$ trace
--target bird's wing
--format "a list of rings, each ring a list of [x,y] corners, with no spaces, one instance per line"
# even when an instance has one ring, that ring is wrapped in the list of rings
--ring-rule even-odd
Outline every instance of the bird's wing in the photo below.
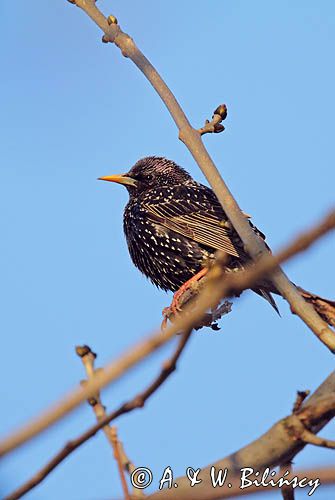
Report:
[[[195,241],[209,248],[225,252],[229,255],[245,259],[246,255],[241,242],[237,234],[232,228],[220,204],[212,191],[202,186],[206,190],[201,189],[197,190],[193,187],[185,190],[185,185],[181,194],[184,196],[178,196],[179,193],[163,202],[146,204],[146,210],[152,222],[171,230]]]

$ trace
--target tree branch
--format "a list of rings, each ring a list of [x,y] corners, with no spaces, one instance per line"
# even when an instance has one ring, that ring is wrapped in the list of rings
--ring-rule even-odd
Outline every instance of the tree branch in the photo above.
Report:
[[[321,223],[300,236],[290,245],[276,256],[267,253],[254,265],[241,272],[226,274],[220,265],[214,265],[208,274],[208,281],[200,292],[197,301],[197,305],[194,309],[191,304],[187,304],[183,312],[170,327],[164,331],[164,335],[159,331],[136,345],[132,349],[97,373],[87,383],[85,387],[76,389],[54,406],[49,409],[29,423],[0,442],[0,456],[4,455],[31,439],[59,420],[106,385],[118,379],[127,371],[170,340],[176,333],[188,331],[200,322],[208,310],[217,305],[224,296],[232,296],[244,289],[252,287],[261,277],[269,273],[279,264],[304,250],[316,240],[335,227],[335,210],[325,218]],[[335,334],[330,330],[331,338],[328,338],[328,332],[322,332],[320,340],[324,342],[334,342]]]
[[[114,457],[117,463],[118,468],[122,486],[124,496],[124,500],[130,500],[130,497],[127,483],[125,475],[125,468],[122,460],[120,444],[117,433],[117,430],[115,426],[110,427],[110,432],[113,449],[114,453]]]
[[[208,133],[222,133],[225,129],[221,122],[226,119],[227,115],[227,108],[225,104],[220,104],[216,109],[213,114],[211,121],[207,120],[202,128],[198,129],[198,133],[202,136]]]
[[[231,494],[233,489],[213,488],[210,478],[210,470],[213,465],[218,469],[228,469],[230,475],[240,478],[240,470],[245,467],[249,467],[257,471],[263,471],[268,467],[273,468],[284,463],[290,463],[295,455],[302,450],[306,444],[303,438],[303,430],[308,429],[311,433],[316,433],[328,423],[335,415],[335,371],[326,380],[302,406],[298,413],[294,413],[280,420],[265,433],[256,440],[238,451],[202,469],[198,477],[203,482],[195,487],[191,488],[189,480],[186,476],[174,480],[178,485],[178,489],[162,490],[157,492],[148,497],[148,500],[176,500],[182,498],[186,500],[210,500],[240,495],[237,487],[235,495]],[[252,488],[244,490],[245,494],[251,493]],[[331,481],[335,481],[335,475]]]
[[[296,399],[293,406],[292,413],[296,413],[301,409],[302,405],[306,398],[310,395],[310,391],[309,390],[305,390],[303,391],[297,391],[297,394]]]
[[[304,429],[301,433],[299,437],[299,438],[307,444],[311,444],[317,446],[331,449],[335,449],[335,441],[333,440],[326,439],[318,436],[306,429]]]
[[[117,440],[118,447],[118,451],[120,463],[121,463],[124,470],[131,476],[134,471],[136,468],[134,464],[130,460],[125,452],[123,444],[120,440]],[[139,498],[143,499],[145,496],[144,492],[140,489],[135,489],[137,488],[133,487],[131,496],[131,500],[139,499]],[[111,429],[115,429],[115,434],[116,432],[116,428],[114,425]]]
[[[97,7],[94,0],[70,0],[70,2],[78,6],[100,27],[104,34],[102,39],[106,43],[110,42],[119,47],[123,55],[131,59],[152,85],[168,109],[179,131],[179,137],[189,150],[213,189],[224,210],[244,244],[246,249],[252,258],[256,260],[267,254],[268,250],[263,240],[257,236],[244,216],[232,194],[223,180],[218,170],[207,151],[202,141],[200,132],[192,127],[175,97],[151,63],[138,48],[131,37],[122,31],[114,16],[105,17]],[[335,354],[335,342],[331,334],[331,330],[310,304],[307,303],[295,287],[280,268],[273,270],[271,279],[276,288],[289,303],[292,309],[326,345]]]
[[[295,496],[293,486],[291,485],[286,485],[282,487],[281,492],[283,500],[294,500]],[[280,467],[279,475],[282,476],[284,475],[286,471],[289,471],[291,476],[292,472],[292,463],[290,462],[288,463],[282,464]]]
[[[161,372],[147,389],[104,418],[77,438],[69,442],[30,480],[12,494],[5,500],[16,500],[17,495],[30,490],[38,484],[73,451],[93,436],[107,424],[121,415],[144,405],[145,401],[153,394],[173,371],[191,333],[193,325],[197,325],[208,309],[213,306],[226,294],[249,287],[263,275],[285,260],[308,248],[313,242],[335,227],[335,212],[333,212],[318,225],[294,240],[294,242],[276,256],[266,255],[257,264],[242,272],[226,275],[223,281],[220,272],[220,266],[215,266],[208,275],[216,274],[215,278],[211,277],[200,292],[196,308],[189,314],[190,304],[186,305],[184,311],[164,333],[159,332],[144,342],[145,346],[151,345],[152,351],[180,331],[187,331],[180,339],[176,350],[170,361],[164,365]],[[53,408],[0,443],[0,455],[9,452],[41,432],[76,406],[78,398],[80,402],[90,397],[110,381],[117,378],[116,373],[122,373],[127,369],[123,366],[129,364],[128,358],[133,359],[130,353],[121,357],[116,363],[112,363],[93,377],[80,392],[76,391],[65,402],[61,401],[56,409]],[[316,395],[320,397],[335,391],[335,375],[334,380],[330,378],[317,390]],[[141,344],[134,347],[133,351],[138,355],[137,362],[144,357],[143,352],[147,350]],[[300,396],[294,407],[294,413],[301,409],[305,394]],[[309,399],[313,401],[313,396]]]
[[[103,426],[103,431],[113,450],[114,456],[118,467],[120,478],[125,500],[130,500],[127,482],[126,483],[125,472],[120,453],[118,437],[116,428],[108,425]],[[85,345],[76,347],[76,354],[80,357],[85,369],[88,379],[92,378],[96,372],[94,365],[96,354],[91,350],[89,346]],[[95,395],[88,399],[88,403],[92,407],[98,422],[106,416],[105,408],[101,401],[100,394],[99,392]]]
[[[75,439],[70,441],[46,464],[31,478],[13,492],[7,496],[4,500],[16,500],[20,498],[39,484],[68,456],[79,447],[91,438],[101,429],[107,429],[109,423],[121,415],[143,407],[145,403],[159,388],[175,370],[179,359],[190,337],[192,330],[190,330],[181,336],[175,351],[171,357],[163,365],[160,373],[146,389],[127,402],[121,405],[118,409],[107,415],[99,415],[99,419],[97,423]],[[132,473],[134,466],[128,459],[125,465]],[[121,444],[121,453],[124,459],[125,453]],[[112,435],[108,431],[107,438],[111,441]],[[142,497],[137,493],[136,498]]]

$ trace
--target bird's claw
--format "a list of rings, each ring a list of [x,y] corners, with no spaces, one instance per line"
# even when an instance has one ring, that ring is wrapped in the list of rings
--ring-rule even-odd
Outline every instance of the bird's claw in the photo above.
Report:
[[[163,319],[161,323],[161,330],[164,331],[166,329],[168,320],[169,318],[170,313],[170,309],[169,307],[165,307],[162,311]]]
[[[162,310],[163,320],[161,324],[161,330],[163,330],[167,327],[167,323],[168,321],[171,317],[172,316],[176,317],[182,310],[182,309],[179,304],[179,297],[174,297],[170,306],[166,307]]]

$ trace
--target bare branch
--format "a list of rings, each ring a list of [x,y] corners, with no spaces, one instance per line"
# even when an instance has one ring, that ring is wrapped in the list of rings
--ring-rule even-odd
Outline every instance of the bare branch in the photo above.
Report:
[[[295,496],[294,494],[294,490],[292,485],[284,485],[281,490],[281,492],[283,500],[294,500]],[[290,461],[289,463],[285,463],[280,466],[279,476],[283,476],[288,470],[292,475],[292,464]]]
[[[227,469],[232,476],[240,478],[242,468],[249,467],[262,473],[267,467],[274,468],[281,464],[290,463],[295,455],[303,449],[306,443],[303,439],[303,431],[307,430],[313,433],[317,432],[329,422],[335,416],[335,371],[328,378],[302,406],[300,412],[292,414],[280,420],[263,435],[243,448],[228,456],[202,469],[198,477],[203,482],[191,489],[189,479],[185,476],[174,480],[178,485],[178,490],[161,490],[148,497],[148,500],[178,500],[182,498],[186,500],[211,500],[233,496],[239,496],[244,493],[239,488],[220,489],[212,487],[210,472],[212,465],[217,469]],[[244,490],[245,495],[253,492],[251,487]],[[335,475],[333,475],[332,481],[335,481]],[[255,491],[262,491],[259,487]]]
[[[119,461],[123,469],[131,476],[134,470],[136,469],[134,464],[130,460],[125,452],[123,444],[120,440],[117,439],[117,446]],[[145,497],[144,492],[140,489],[133,487],[131,496],[131,500],[140,498],[142,499]],[[116,433],[116,428],[114,425],[112,428],[113,430],[114,428]]]
[[[302,440],[307,444],[311,444],[316,446],[323,447],[331,449],[335,449],[335,441],[333,440],[329,440],[318,436],[311,432],[306,429],[302,431],[299,437]]]
[[[335,227],[335,210],[319,224],[300,236],[290,245],[282,251],[276,257],[269,254],[264,256],[254,265],[242,272],[238,273],[225,274],[219,265],[214,266],[208,273],[208,281],[199,294],[196,308],[192,309],[192,304],[187,304],[183,312],[170,327],[165,330],[164,335],[160,331],[136,345],[128,352],[94,375],[84,388],[76,389],[57,404],[29,423],[0,442],[0,456],[4,455],[31,439],[59,420],[103,387],[121,377],[124,373],[170,340],[176,333],[188,331],[200,322],[208,310],[217,305],[224,296],[232,296],[246,288],[250,288],[263,276],[270,272],[279,264],[304,250],[320,237]],[[328,329],[320,333],[320,340],[327,345],[335,345],[335,335],[333,331]]]
[[[118,468],[125,500],[130,500],[129,493],[119,449],[119,442],[117,436],[117,431],[115,427],[112,427],[107,424],[103,427],[103,431],[113,450],[115,459],[117,463]],[[81,359],[87,374],[87,378],[91,379],[96,372],[94,365],[96,357],[96,354],[91,350],[89,346],[85,345],[76,347],[76,352]],[[98,422],[106,416],[105,408],[101,401],[100,394],[98,391],[97,394],[88,399],[88,403],[92,407]]]
[[[83,10],[104,32],[103,41],[114,43],[121,51],[124,56],[130,58],[152,85],[161,98],[171,115],[179,131],[179,137],[189,150],[213,189],[224,210],[244,244],[246,249],[252,258],[257,260],[268,253],[267,247],[262,239],[257,236],[246,219],[207,151],[201,139],[202,134],[191,126],[185,114],[173,94],[159,74],[150,62],[138,48],[131,37],[122,31],[115,16],[105,17],[97,7],[94,0],[70,0]],[[292,309],[326,345],[331,351],[335,353],[335,343],[332,337],[331,330],[326,323],[313,308],[311,304],[307,303],[302,296],[280,268],[274,268],[271,279],[276,288],[289,303]]]
[[[227,118],[227,108],[225,104],[220,104],[216,109],[213,114],[212,119],[211,121],[207,120],[206,121],[204,126],[198,130],[198,131],[201,136],[206,134],[207,133],[219,133],[223,132],[226,128],[220,123]]]
[[[110,427],[108,428],[110,428],[110,432],[114,454],[115,459],[117,463],[123,491],[124,495],[124,500],[130,500],[130,499],[127,482],[125,476],[125,470],[122,459],[120,448],[120,443],[118,439],[117,430],[118,429],[114,426]]]
[[[223,296],[230,297],[237,296],[245,289],[250,288],[262,278],[267,275],[279,264],[288,260],[297,254],[306,250],[318,239],[335,228],[335,211],[331,211],[321,222],[296,238],[293,243],[289,245],[275,256],[268,254],[263,256],[256,265],[250,266],[243,271],[225,275],[224,288]],[[335,346],[335,332],[328,328],[320,332],[319,340],[333,350]],[[197,292],[201,291],[202,286],[211,276],[207,275],[198,282],[198,287],[192,290],[190,296],[186,296],[186,300],[193,299]],[[335,312],[335,301],[332,309],[330,303],[332,302],[328,301],[328,314],[330,322]]]
[[[180,337],[177,347],[171,358],[165,361],[159,374],[145,390],[137,394],[134,398],[120,406],[118,409],[107,415],[99,416],[99,422],[75,439],[70,441],[44,466],[30,479],[20,487],[5,498],[4,500],[16,500],[42,482],[44,478],[52,472],[63,460],[84,443],[95,435],[100,429],[104,429],[112,421],[123,414],[128,413],[138,408],[142,408],[145,403],[176,369],[177,363],[190,337],[192,329]],[[133,465],[127,460],[124,465],[129,468],[130,474],[133,470]],[[125,458],[123,446],[120,452]],[[137,498],[142,497],[137,492]],[[107,438],[110,439],[109,432]]]
[[[304,390],[306,391],[297,391],[297,395],[292,411],[292,413],[297,413],[301,408],[302,404],[307,397],[309,396],[310,392],[309,390]]]

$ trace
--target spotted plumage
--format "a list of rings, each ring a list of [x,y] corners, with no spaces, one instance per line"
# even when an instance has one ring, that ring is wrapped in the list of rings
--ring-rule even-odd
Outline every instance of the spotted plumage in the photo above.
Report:
[[[138,161],[127,173],[120,176],[103,177],[102,179],[124,184],[129,193],[129,199],[124,212],[124,230],[131,258],[136,267],[152,281],[157,287],[175,292],[188,280],[202,269],[203,265],[214,256],[216,250],[223,250],[228,256],[227,270],[241,269],[250,260],[239,237],[231,225],[214,192],[209,188],[197,182],[183,169],[170,160],[160,157],[147,157]],[[254,291],[263,296],[276,308],[271,294],[265,288],[257,287]],[[264,237],[250,222],[256,233]]]

